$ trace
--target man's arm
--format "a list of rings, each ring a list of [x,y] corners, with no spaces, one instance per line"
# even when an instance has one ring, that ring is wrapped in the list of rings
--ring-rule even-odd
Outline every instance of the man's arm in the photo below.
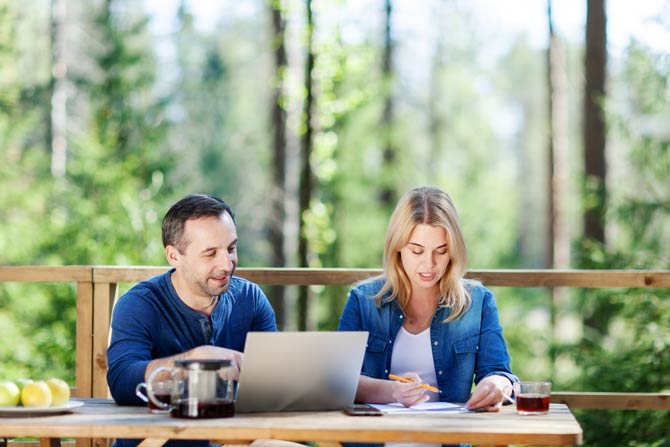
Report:
[[[111,327],[111,341],[107,351],[107,359],[108,363],[107,380],[112,396],[118,404],[127,405],[135,405],[143,403],[135,394],[135,386],[144,380],[144,375],[147,364],[151,361],[152,343],[152,332],[156,331],[154,325],[155,319],[151,318],[153,310],[139,296],[131,296],[127,294],[118,301],[114,308]]]
[[[254,294],[255,309],[251,331],[277,331],[276,317],[273,309],[268,299],[258,285],[250,283]]]

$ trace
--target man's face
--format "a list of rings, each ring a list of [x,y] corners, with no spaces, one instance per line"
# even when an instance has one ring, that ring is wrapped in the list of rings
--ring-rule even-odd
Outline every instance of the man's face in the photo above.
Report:
[[[231,278],[237,265],[237,236],[235,224],[229,214],[224,212],[220,217],[206,217],[190,220],[185,223],[183,236],[186,248],[182,254],[174,246],[168,246],[167,254],[169,262],[173,266],[190,293],[195,297],[210,297],[222,294],[228,290]]]

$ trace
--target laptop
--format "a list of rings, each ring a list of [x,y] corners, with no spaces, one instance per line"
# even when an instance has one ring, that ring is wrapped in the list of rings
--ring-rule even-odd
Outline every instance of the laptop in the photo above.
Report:
[[[244,352],[244,358],[238,384],[234,411],[241,413],[254,412],[310,411],[331,410],[340,410],[353,403],[355,397],[369,332],[351,332],[309,331],[307,332],[251,332],[247,334]]]

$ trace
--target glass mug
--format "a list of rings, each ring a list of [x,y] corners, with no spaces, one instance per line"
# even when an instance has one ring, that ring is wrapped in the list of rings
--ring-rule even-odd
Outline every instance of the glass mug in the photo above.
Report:
[[[522,381],[514,384],[514,391],[517,410],[519,415],[543,415],[548,413],[550,404],[551,382],[538,382]]]
[[[169,413],[172,409],[171,404],[173,388],[173,383],[171,379],[167,380],[158,380],[155,376],[151,376],[151,380],[148,382],[142,382],[137,385],[136,390],[136,395],[141,399],[148,404],[149,411],[152,413]]]
[[[148,378],[148,383],[153,383],[153,379],[159,375],[164,376],[169,373],[172,386],[170,410],[172,417],[185,418],[222,418],[234,416],[234,388],[237,375],[237,369],[233,361],[229,360],[189,360],[175,360],[173,368],[161,367],[154,370]],[[152,387],[146,386],[149,399],[155,403],[159,400]]]

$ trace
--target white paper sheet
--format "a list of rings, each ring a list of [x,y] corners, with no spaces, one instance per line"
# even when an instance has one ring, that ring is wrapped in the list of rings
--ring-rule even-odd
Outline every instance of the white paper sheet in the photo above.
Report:
[[[370,404],[385,413],[409,413],[413,414],[446,412],[465,413],[470,412],[462,405],[446,402],[427,402],[410,407],[406,407],[399,403],[383,404]]]

